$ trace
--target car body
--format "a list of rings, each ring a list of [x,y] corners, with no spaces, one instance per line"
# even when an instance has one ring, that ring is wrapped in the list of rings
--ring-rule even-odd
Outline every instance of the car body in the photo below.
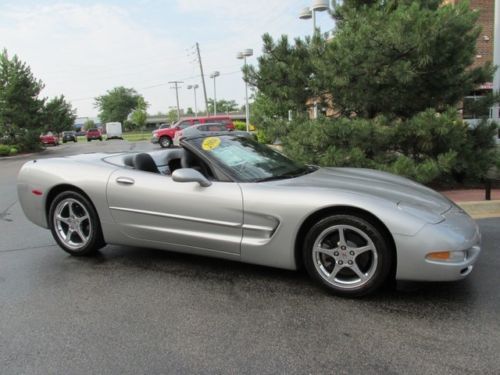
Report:
[[[62,142],[65,143],[70,141],[75,142],[77,142],[77,136],[75,131],[63,131],[62,134]]]
[[[213,123],[220,123],[226,125],[226,130],[231,131],[235,129],[232,119],[228,116],[211,116],[207,117],[195,117],[185,118],[179,121],[171,126],[167,128],[160,128],[153,131],[152,134],[151,142],[156,144],[160,144],[161,148],[168,148],[173,146],[175,137],[177,132],[185,129],[192,126],[200,124]]]
[[[471,272],[480,252],[480,235],[477,225],[463,210],[441,194],[408,179],[380,171],[351,168],[322,168],[300,164],[265,146],[245,137],[222,133],[218,135],[189,137],[181,140],[181,148],[140,153],[90,154],[26,162],[20,171],[17,186],[20,204],[29,220],[42,227],[50,229],[59,245],[72,255],[88,255],[106,244],[146,247],[215,257],[293,270],[304,266],[313,278],[334,293],[349,296],[359,296],[373,292],[389,279],[421,281],[448,281],[464,279]]]
[[[114,139],[123,139],[122,135],[122,124],[119,122],[109,122],[107,123],[106,124],[106,138],[107,140]]]
[[[59,145],[59,138],[57,134],[51,132],[47,132],[47,133],[40,136],[40,141],[45,145],[52,145],[56,146]]]
[[[180,139],[188,137],[201,136],[206,136],[215,135],[219,133],[223,133],[228,131],[227,126],[223,123],[215,123],[208,123],[193,125],[186,128],[182,130],[177,131],[174,136],[173,145],[178,147],[180,144]],[[255,137],[252,133],[241,131],[233,130],[235,132],[231,134],[246,137]]]
[[[102,141],[102,135],[101,131],[97,128],[91,128],[86,131],[86,137],[88,142],[92,141],[93,140],[98,140]]]

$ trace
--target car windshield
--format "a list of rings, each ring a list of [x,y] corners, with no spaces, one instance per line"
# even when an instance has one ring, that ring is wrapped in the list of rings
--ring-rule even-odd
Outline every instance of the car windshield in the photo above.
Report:
[[[297,177],[315,171],[315,167],[307,166],[287,158],[280,153],[266,146],[247,138],[227,135],[188,139],[187,142],[191,144],[216,163],[222,167],[238,181],[243,182],[259,182],[282,179]]]

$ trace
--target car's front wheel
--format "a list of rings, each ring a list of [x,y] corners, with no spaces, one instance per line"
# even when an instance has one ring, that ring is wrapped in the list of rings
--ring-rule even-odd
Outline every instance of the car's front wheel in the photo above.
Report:
[[[61,248],[72,255],[79,256],[84,256],[94,254],[98,250],[105,245],[98,215],[90,201],[86,197],[79,193],[74,191],[67,191],[59,194],[52,202],[50,206],[49,215],[50,226],[53,237]]]
[[[159,139],[159,143],[162,148],[168,148],[172,147],[172,140],[171,138],[167,136],[164,136]]]
[[[303,251],[304,264],[309,274],[336,295],[358,297],[371,293],[378,289],[389,278],[393,260],[392,252],[387,240],[378,228],[364,218],[352,215],[334,215],[318,221],[309,231],[305,239]]]

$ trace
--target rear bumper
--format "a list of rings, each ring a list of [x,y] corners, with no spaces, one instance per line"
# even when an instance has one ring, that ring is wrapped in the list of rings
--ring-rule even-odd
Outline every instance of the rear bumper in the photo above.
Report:
[[[445,220],[437,225],[427,224],[414,236],[393,235],[396,243],[398,263],[396,277],[399,280],[426,281],[453,281],[463,279],[471,273],[481,250],[481,236],[476,223],[461,209],[454,207],[444,215]],[[430,253],[442,251],[464,252],[465,256],[456,261],[443,261],[430,260],[425,257]]]

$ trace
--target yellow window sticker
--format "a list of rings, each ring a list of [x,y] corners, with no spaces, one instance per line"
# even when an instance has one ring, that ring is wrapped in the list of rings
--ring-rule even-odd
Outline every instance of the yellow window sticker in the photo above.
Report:
[[[204,139],[202,143],[202,149],[206,151],[210,151],[220,146],[221,140],[219,137],[208,137]]]

